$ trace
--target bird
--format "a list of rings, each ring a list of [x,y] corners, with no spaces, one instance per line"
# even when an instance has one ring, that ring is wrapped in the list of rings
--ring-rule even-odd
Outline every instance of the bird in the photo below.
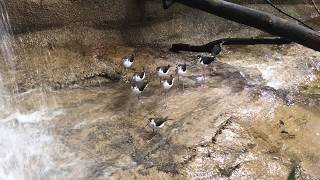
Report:
[[[187,67],[186,63],[183,64],[178,64],[176,68],[176,74],[178,78],[178,83],[179,85],[179,80],[180,78],[178,77],[183,76],[187,73]],[[182,86],[184,91],[184,83],[182,80]]]
[[[198,62],[202,65],[203,65],[202,70],[203,68],[203,73],[204,81],[205,83],[205,66],[207,66],[211,64],[211,63],[215,61],[215,56],[204,56],[198,55],[197,58]]]
[[[130,68],[134,62],[134,55],[132,54],[127,56],[126,56],[122,58],[124,68],[125,67],[126,68]]]
[[[157,129],[162,128],[164,126],[165,122],[169,120],[169,118],[167,117],[152,117],[154,118],[150,118],[148,119],[148,123],[147,125],[151,128],[152,128],[154,134],[154,130]]]
[[[170,77],[166,78],[162,80],[161,81],[162,85],[164,89],[164,90],[168,90],[173,86],[174,78],[171,74]]]
[[[168,66],[160,66],[156,68],[156,73],[160,80],[160,85],[161,83],[162,78],[170,76],[169,75],[171,65],[166,65]]]
[[[220,41],[220,43],[213,46],[212,51],[213,52],[211,52],[214,57],[215,57],[220,54],[221,50],[222,50],[222,46],[224,42],[223,40],[221,43]]]
[[[139,101],[140,101],[141,93],[147,88],[148,84],[148,82],[146,81],[143,81],[139,82],[135,82],[131,85],[131,89],[133,93],[133,94],[137,95]]]
[[[135,75],[131,78],[136,82],[140,82],[144,80],[146,76],[146,75],[145,71],[144,71],[134,74]]]
[[[165,102],[167,103],[167,91],[169,91],[173,85],[174,83],[174,78],[171,74],[170,77],[164,78],[166,79],[161,80],[161,83],[163,87],[165,94]],[[165,107],[167,107],[167,104],[166,105]]]

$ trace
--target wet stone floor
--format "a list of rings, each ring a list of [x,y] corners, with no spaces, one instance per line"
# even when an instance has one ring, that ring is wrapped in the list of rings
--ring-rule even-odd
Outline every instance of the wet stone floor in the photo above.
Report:
[[[79,179],[286,179],[290,171],[294,169],[298,178],[305,179],[320,179],[320,103],[318,75],[320,68],[320,54],[297,45],[285,45],[287,46],[228,47],[212,66],[206,68],[206,78],[204,83],[201,67],[193,63],[195,53],[174,54],[164,50],[124,48],[114,53],[108,50],[102,54],[115,62],[124,54],[134,52],[138,60],[134,70],[148,69],[147,78],[151,81],[139,102],[130,90],[130,85],[123,80],[115,82],[107,82],[93,87],[83,86],[76,81],[71,87],[56,90],[44,88],[27,91],[9,98],[14,102],[20,101],[2,113],[3,126],[18,132],[27,133],[32,130],[30,137],[33,141],[24,145],[33,149],[35,143],[41,144],[39,152],[34,153],[25,163],[34,164],[32,169],[23,175],[28,179],[40,179],[48,176],[57,179],[71,179],[75,177]],[[157,65],[175,64],[185,62],[189,65],[188,74],[180,79],[169,92],[166,100],[153,71]],[[148,117],[170,117],[163,128],[154,132],[146,126]],[[119,69],[122,80],[130,77],[134,71],[123,72]],[[8,115],[19,108],[19,113]],[[182,91],[182,81],[186,86]],[[12,163],[16,160],[8,160]]]

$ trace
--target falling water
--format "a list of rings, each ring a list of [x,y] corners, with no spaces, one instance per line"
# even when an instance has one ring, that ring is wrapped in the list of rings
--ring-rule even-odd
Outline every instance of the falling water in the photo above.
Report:
[[[0,0],[0,11],[1,15],[0,22],[0,50],[3,60],[0,72],[0,155],[0,180],[12,180],[35,179],[43,179],[52,168],[48,168],[52,163],[50,156],[44,153],[48,148],[48,144],[52,141],[51,137],[46,134],[46,129],[42,127],[40,122],[55,116],[57,114],[51,114],[42,107],[32,112],[26,112],[22,113],[18,106],[21,100],[21,94],[17,94],[17,86],[15,83],[15,73],[16,75],[15,65],[16,57],[14,52],[15,44],[9,19],[8,13],[6,9],[6,4],[4,0]],[[13,85],[4,87],[4,81],[8,81]]]
[[[2,86],[1,91],[2,93],[7,91],[12,92],[10,93],[15,92],[17,87],[14,82],[15,82],[15,64],[16,58],[14,53],[14,49],[15,43],[12,34],[12,28],[10,22],[8,13],[6,7],[6,3],[4,0],[0,0],[0,11],[1,15],[0,22],[0,49],[3,59],[4,62],[2,63],[4,67],[3,68],[0,76],[0,80],[4,80],[3,73],[5,71],[8,77],[5,78],[10,79],[10,81],[14,83],[13,84],[12,88],[5,90]]]

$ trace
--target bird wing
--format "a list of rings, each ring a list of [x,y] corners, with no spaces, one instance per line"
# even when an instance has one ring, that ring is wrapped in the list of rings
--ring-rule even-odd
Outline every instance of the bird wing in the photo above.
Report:
[[[183,64],[182,66],[182,70],[185,71],[186,71],[186,64]]]
[[[138,83],[138,87],[140,91],[142,91],[147,87],[148,83],[149,82],[141,82],[143,83]]]
[[[206,57],[203,62],[205,63],[203,64],[208,64],[212,63],[215,59],[215,57]]]
[[[165,122],[168,120],[164,118],[155,118],[154,121],[156,125],[156,126],[160,126]]]
[[[221,46],[219,45],[215,45],[212,50],[212,54],[215,56],[219,54],[221,51]]]
[[[167,73],[169,69],[168,67],[164,66],[163,68],[162,66],[162,71],[165,73]]]
[[[141,72],[140,74],[139,72],[139,76],[142,80],[143,76],[144,78],[145,72]]]

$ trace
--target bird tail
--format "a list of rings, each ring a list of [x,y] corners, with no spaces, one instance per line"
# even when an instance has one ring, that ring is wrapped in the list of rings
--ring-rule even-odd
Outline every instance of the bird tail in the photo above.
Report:
[[[175,120],[168,117],[170,116],[167,116],[164,118],[167,122],[167,120]]]

